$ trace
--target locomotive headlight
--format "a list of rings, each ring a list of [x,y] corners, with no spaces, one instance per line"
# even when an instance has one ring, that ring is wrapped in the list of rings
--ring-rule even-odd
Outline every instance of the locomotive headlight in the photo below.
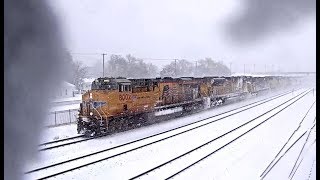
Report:
[[[92,93],[89,93],[89,98],[92,99]]]
[[[90,112],[91,117],[93,114],[93,112]]]

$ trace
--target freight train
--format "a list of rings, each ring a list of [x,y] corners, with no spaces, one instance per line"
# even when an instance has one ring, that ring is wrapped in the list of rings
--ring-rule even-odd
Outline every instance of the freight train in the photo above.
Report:
[[[114,78],[110,77],[98,78],[92,82],[91,90],[82,95],[82,100],[77,121],[77,132],[91,136],[97,136],[111,133],[119,130],[121,131],[137,127],[151,122],[157,116],[179,111],[182,112],[191,112],[196,109],[209,108],[221,105],[228,99],[239,98],[243,98],[247,96],[255,95],[258,93],[269,90],[289,86],[292,82],[293,78],[272,76],[263,77],[241,76],[232,76],[228,77],[187,77],[173,78],[169,77],[149,79],[140,79]]]

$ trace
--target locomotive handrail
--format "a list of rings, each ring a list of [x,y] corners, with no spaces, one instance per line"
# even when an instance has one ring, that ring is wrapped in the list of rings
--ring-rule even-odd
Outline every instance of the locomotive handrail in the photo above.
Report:
[[[107,118],[108,117],[105,113],[101,108],[101,105],[100,108],[102,112],[105,116]],[[108,111],[107,113],[109,114]]]
[[[92,106],[94,110],[96,110],[98,114],[99,115],[101,120],[102,120],[102,117],[98,110],[93,106]]]

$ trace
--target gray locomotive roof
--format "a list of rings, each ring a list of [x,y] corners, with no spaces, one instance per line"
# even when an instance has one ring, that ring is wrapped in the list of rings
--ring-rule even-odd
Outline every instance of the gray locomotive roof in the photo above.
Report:
[[[193,80],[193,78],[191,77],[181,77],[178,79],[185,80]]]
[[[114,79],[115,82],[120,83],[131,83],[131,81],[127,79]]]

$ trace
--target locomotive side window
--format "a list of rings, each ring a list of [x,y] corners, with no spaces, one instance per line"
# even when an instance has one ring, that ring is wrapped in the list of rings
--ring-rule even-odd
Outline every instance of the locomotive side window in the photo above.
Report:
[[[130,93],[131,89],[131,85],[126,85],[126,91],[129,91]]]
[[[125,85],[125,91],[130,91],[130,85]]]
[[[118,86],[119,92],[128,92],[132,90],[131,85],[124,85],[122,84]]]

